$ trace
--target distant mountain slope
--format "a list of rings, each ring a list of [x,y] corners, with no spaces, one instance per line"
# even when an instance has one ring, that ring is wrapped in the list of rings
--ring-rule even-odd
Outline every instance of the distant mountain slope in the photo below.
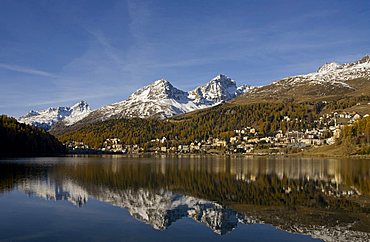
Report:
[[[160,137],[166,137],[168,145],[189,144],[195,140],[206,140],[210,137],[219,138],[224,138],[229,136],[234,130],[246,127],[256,127],[263,133],[268,134],[287,127],[291,130],[311,129],[315,124],[309,121],[318,117],[318,115],[315,103],[261,103],[242,105],[233,105],[228,103],[199,111],[173,117],[165,120],[146,118],[147,119],[133,118],[111,119],[101,122],[96,122],[88,124],[79,122],[74,125],[59,130],[53,129],[50,131],[55,135],[63,142],[67,142],[71,140],[82,141],[90,147],[99,148],[107,137],[117,137],[125,144],[150,144],[151,140]],[[305,122],[292,122],[288,124],[281,122],[284,116],[288,116],[292,119],[305,119]]]
[[[41,180],[26,178],[18,185],[18,189],[30,196],[34,196],[42,198],[46,200],[65,200],[77,206],[81,207],[87,204],[90,196],[100,201],[114,205],[114,206],[126,209],[133,218],[150,225],[157,230],[165,230],[177,221],[185,217],[192,219],[207,226],[214,232],[221,235],[228,233],[237,227],[238,223],[243,223],[247,224],[256,223],[255,220],[226,207],[218,203],[185,195],[162,189],[155,190],[143,189],[119,189],[111,190],[104,186],[95,187],[91,186],[87,189],[70,180],[54,180],[52,177],[47,180]]]
[[[189,92],[182,91],[176,88],[167,80],[158,80],[136,91],[130,95],[128,99],[114,104],[108,105],[94,111],[83,121],[88,122],[106,120],[112,118],[127,118],[138,117],[143,118],[152,117],[167,118],[179,114],[214,106],[224,101],[227,101],[253,88],[248,86],[237,87],[235,81],[224,75],[218,75],[207,83]]]
[[[32,155],[62,153],[64,152],[64,148],[62,144],[54,137],[45,131],[25,124],[19,123],[16,119],[1,115],[0,118],[0,155]]]
[[[360,89],[355,80],[361,79],[370,81],[370,56],[365,56],[359,60],[352,63],[344,64],[338,64],[334,62],[325,64],[322,66],[315,72],[304,75],[291,76],[274,82],[271,84],[254,89],[247,93],[243,98],[267,98],[278,99],[282,97],[289,97],[298,98],[309,97],[319,97],[341,95],[357,91]],[[368,82],[366,86],[370,86]]]
[[[221,205],[215,202],[200,199],[190,196],[183,195],[162,189],[157,191],[153,191],[144,189],[131,189],[115,191],[100,188],[95,196],[98,200],[110,203],[123,208],[127,209],[131,216],[150,225],[157,230],[165,230],[173,223],[182,218],[187,217],[205,225],[217,234],[223,235],[235,229],[238,223],[247,223],[253,220]]]
[[[153,116],[168,117],[176,114],[190,111],[196,109],[197,107],[188,97],[187,93],[176,88],[169,82],[165,80],[157,80],[151,84],[140,89],[131,94],[128,99],[117,103],[105,106],[93,112],[89,118],[105,120],[114,117],[114,118],[123,117],[148,117]]]
[[[58,122],[62,120],[64,124],[68,126],[73,124],[87,116],[91,111],[89,105],[85,101],[81,101],[70,107],[52,107],[45,110],[37,111],[30,111],[27,115],[21,116],[18,120],[19,122],[29,124],[39,128],[44,128],[42,129],[48,130]]]
[[[81,127],[87,124],[114,119],[140,118],[157,117],[163,119],[182,114],[194,115],[194,113],[204,112],[204,109],[217,106],[226,101],[232,105],[243,105],[248,103],[283,102],[329,101],[333,101],[344,98],[349,98],[370,95],[370,56],[365,56],[359,60],[346,64],[328,63],[322,66],[315,72],[303,75],[290,76],[261,87],[242,86],[238,87],[233,80],[224,75],[218,75],[205,84],[187,92],[175,88],[168,80],[158,80],[132,93],[127,100],[105,106],[94,111],[89,110],[71,121],[69,115],[66,119],[61,115],[64,122],[54,126],[54,133],[61,134],[67,125]],[[41,126],[51,127],[59,120],[58,115],[62,110],[46,110],[42,113],[30,113],[19,120]],[[49,118],[49,113],[53,118]]]
[[[90,123],[115,118],[128,118],[137,117],[144,118],[151,117],[168,118],[175,115],[188,113],[196,110],[200,110],[221,104],[223,102],[232,100],[231,102],[237,104],[242,104],[243,102],[280,101],[286,98],[301,101],[333,96],[338,97],[349,94],[360,95],[367,95],[366,92],[370,90],[370,56],[365,56],[359,60],[346,64],[328,63],[320,67],[316,72],[303,75],[291,76],[275,82],[269,85],[260,87],[243,86],[237,87],[236,82],[224,75],[219,75],[212,79],[204,85],[198,87],[188,92],[182,91],[176,88],[169,82],[165,80],[159,80],[134,92],[127,100],[100,108],[93,112],[81,121],[81,123]]]
[[[229,100],[237,96],[242,93],[243,88],[238,89],[235,81],[224,75],[220,74],[214,78],[204,85],[198,87],[188,93],[190,99],[199,106],[200,105],[211,106],[215,104],[220,102]]]

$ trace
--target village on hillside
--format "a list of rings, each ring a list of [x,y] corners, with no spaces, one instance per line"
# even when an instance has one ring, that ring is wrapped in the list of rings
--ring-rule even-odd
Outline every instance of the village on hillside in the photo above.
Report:
[[[335,144],[336,140],[340,137],[344,125],[349,125],[361,119],[369,116],[369,114],[361,115],[355,112],[332,112],[334,113],[322,115],[319,119],[314,121],[318,128],[302,130],[286,130],[285,132],[278,130],[274,135],[266,136],[260,134],[256,128],[252,127],[244,127],[233,132],[235,136],[224,139],[210,137],[206,140],[195,140],[191,143],[187,143],[174,145],[165,137],[159,137],[151,140],[149,145],[131,144],[124,144],[120,138],[115,137],[109,138],[104,141],[99,149],[93,149],[82,142],[75,141],[71,141],[65,144],[70,153],[82,154],[86,153],[117,154],[135,154],[147,152],[152,153],[163,153],[182,154],[191,153],[208,154],[212,153],[219,154],[240,154],[263,155],[279,155],[303,150],[312,147]],[[300,122],[303,120],[293,120],[289,117],[285,116],[283,122]]]

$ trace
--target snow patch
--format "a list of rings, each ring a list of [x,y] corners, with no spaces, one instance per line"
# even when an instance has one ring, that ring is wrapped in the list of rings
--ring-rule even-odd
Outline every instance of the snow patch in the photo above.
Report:
[[[48,130],[58,122],[63,121],[65,125],[69,126],[79,121],[87,116],[92,112],[88,104],[84,101],[81,101],[70,107],[51,107],[47,109],[39,111],[30,111],[27,115],[21,116],[18,120],[19,122],[24,123]]]
[[[155,116],[162,118],[167,118],[176,115],[214,106],[226,101],[227,101],[252,89],[252,86],[244,86],[237,88],[235,81],[224,75],[220,74],[204,85],[200,86],[193,90],[188,92],[183,91],[176,88],[168,81],[163,79],[155,81],[151,84],[140,89],[131,94],[128,99],[117,103],[102,107],[94,112],[95,116],[100,120],[104,120],[112,118],[131,117],[136,117],[145,118]]]

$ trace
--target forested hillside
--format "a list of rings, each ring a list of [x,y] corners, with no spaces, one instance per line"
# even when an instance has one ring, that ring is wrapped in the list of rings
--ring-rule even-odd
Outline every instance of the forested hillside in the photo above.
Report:
[[[342,145],[345,150],[345,153],[350,154],[370,154],[370,117],[368,117],[354,123],[353,125],[347,126],[344,128],[339,141],[339,144]]]
[[[0,155],[25,155],[48,154],[62,153],[65,151],[64,147],[56,138],[45,131],[25,124],[19,123],[16,119],[8,117],[4,115],[0,115]]]
[[[106,138],[118,137],[126,144],[144,144],[155,138],[166,137],[170,142],[189,143],[195,140],[201,140],[210,137],[226,138],[234,135],[233,130],[249,126],[256,127],[262,134],[270,134],[280,129],[284,130],[302,129],[311,128],[316,125],[315,120],[323,107],[321,102],[313,103],[263,103],[233,106],[227,105],[223,105],[212,108],[205,111],[190,115],[180,116],[166,120],[133,118],[129,119],[109,120],[82,126],[76,129],[59,135],[59,139],[63,142],[70,141],[82,141],[92,147],[98,148]],[[283,121],[284,116],[288,116],[295,121],[287,123]]]
[[[124,144],[137,144],[146,148],[150,146],[150,141],[154,139],[165,137],[169,145],[188,144],[194,141],[206,140],[210,137],[226,139],[235,135],[234,130],[241,129],[249,126],[254,128],[258,131],[260,135],[273,135],[279,130],[285,131],[312,129],[313,128],[321,128],[318,121],[325,113],[362,107],[359,103],[368,103],[370,100],[370,96],[366,95],[361,96],[340,98],[328,101],[313,101],[299,102],[293,101],[267,102],[251,103],[242,105],[238,104],[226,103],[209,109],[177,116],[164,120],[152,118],[143,119],[139,118],[133,118],[113,119],[101,122],[86,124],[78,124],[63,130],[63,132],[53,132],[62,142],[75,141],[81,141],[93,148],[100,148],[103,142],[109,138],[120,138]],[[365,140],[356,134],[356,138],[352,137],[351,142],[363,143]],[[289,116],[289,122],[284,118]]]

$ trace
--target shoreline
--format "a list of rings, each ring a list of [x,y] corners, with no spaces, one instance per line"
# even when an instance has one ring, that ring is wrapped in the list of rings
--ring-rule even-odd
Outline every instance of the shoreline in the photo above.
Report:
[[[325,153],[319,150],[322,147],[317,147],[308,150],[297,153],[291,153],[283,154],[279,153],[273,154],[266,154],[260,153],[254,154],[250,153],[246,154],[240,153],[234,153],[230,154],[222,153],[159,153],[151,152],[129,153],[113,153],[91,152],[91,150],[87,152],[83,152],[71,153],[72,152],[54,154],[50,153],[32,154],[0,154],[0,159],[13,158],[20,158],[43,157],[68,157],[79,156],[77,157],[86,156],[97,156],[95,157],[104,156],[110,156],[133,157],[192,157],[202,157],[211,156],[218,157],[241,158],[247,158],[268,157],[281,158],[298,157],[307,158],[311,157],[326,158],[338,158],[342,159],[346,158],[355,159],[370,159],[370,155],[337,155],[332,152]]]
[[[289,154],[278,154],[274,155],[268,154],[264,155],[252,154],[203,154],[195,153],[173,154],[159,153],[143,152],[145,153],[125,154],[114,153],[104,154],[81,153],[75,154],[58,154],[28,155],[19,155],[21,156],[13,155],[0,155],[0,159],[15,158],[21,158],[44,157],[106,157],[136,157],[134,158],[141,157],[212,157],[235,158],[288,158],[320,158],[353,159],[370,159],[370,155],[353,155],[349,156],[314,154],[301,153]]]

